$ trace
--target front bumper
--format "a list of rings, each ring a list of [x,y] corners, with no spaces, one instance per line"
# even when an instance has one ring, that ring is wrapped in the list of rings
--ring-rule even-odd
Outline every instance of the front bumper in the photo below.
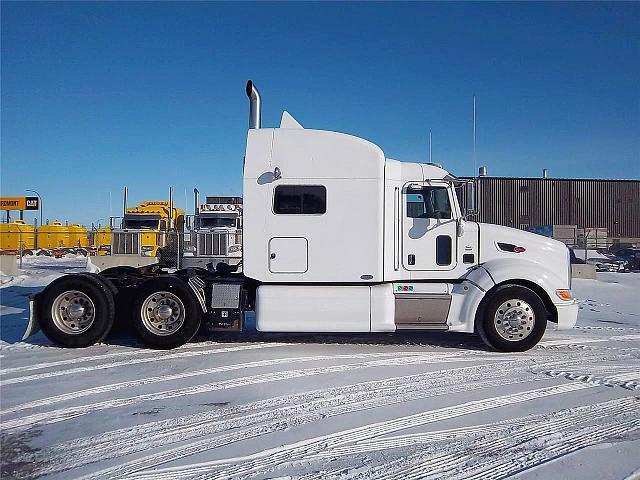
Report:
[[[572,328],[576,325],[578,313],[578,304],[576,300],[573,300],[568,302],[564,302],[561,304],[555,304],[557,311],[557,330],[567,330]]]

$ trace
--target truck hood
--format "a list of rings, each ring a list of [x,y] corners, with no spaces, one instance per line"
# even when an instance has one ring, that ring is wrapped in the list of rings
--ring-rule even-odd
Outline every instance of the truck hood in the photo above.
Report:
[[[490,224],[479,223],[480,241],[480,264],[499,258],[503,259],[507,258],[527,260],[538,264],[555,273],[558,278],[567,278],[570,266],[568,248],[564,243],[544,236],[512,228]],[[513,246],[525,248],[521,252],[513,251]]]

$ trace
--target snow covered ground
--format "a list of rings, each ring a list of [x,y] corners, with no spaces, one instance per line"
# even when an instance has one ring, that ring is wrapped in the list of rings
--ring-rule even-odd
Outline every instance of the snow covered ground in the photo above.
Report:
[[[0,277],[2,478],[101,479],[356,478],[492,478],[547,479],[551,478],[608,479],[640,478],[640,274],[602,273],[597,280],[574,280],[574,293],[581,301],[579,325],[569,333],[550,330],[536,349],[519,355],[488,352],[474,336],[439,333],[331,336],[244,334],[227,334],[167,352],[145,349],[124,332],[105,343],[77,351],[54,348],[41,333],[26,342],[19,341],[27,319],[27,296],[63,272],[83,271],[86,258],[27,259],[22,276]]]

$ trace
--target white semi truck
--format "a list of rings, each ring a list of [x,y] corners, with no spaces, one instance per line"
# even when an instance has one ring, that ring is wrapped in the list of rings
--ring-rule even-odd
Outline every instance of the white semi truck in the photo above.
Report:
[[[235,266],[240,265],[242,258],[242,197],[232,196],[205,196],[205,202],[201,203],[198,189],[194,189],[195,212],[193,228],[190,233],[190,251],[182,258],[182,267],[201,267],[206,268],[210,265],[216,266],[220,263]]]
[[[247,82],[250,110],[243,178],[243,271],[188,268],[169,274],[155,266],[136,269],[128,267],[111,268],[98,274],[76,274],[60,277],[32,298],[28,335],[39,326],[58,346],[83,347],[102,340],[112,327],[118,305],[124,310],[142,341],[154,348],[173,348],[190,340],[198,331],[241,330],[246,311],[254,311],[257,330],[268,332],[392,332],[400,330],[441,330],[479,334],[491,348],[502,351],[524,351],[534,346],[542,337],[549,322],[561,329],[574,327],[578,307],[572,296],[569,251],[563,243],[524,231],[466,220],[454,192],[460,181],[438,166],[392,160],[376,144],[344,133],[305,129],[285,111],[279,128],[261,128],[261,99],[252,81]]]

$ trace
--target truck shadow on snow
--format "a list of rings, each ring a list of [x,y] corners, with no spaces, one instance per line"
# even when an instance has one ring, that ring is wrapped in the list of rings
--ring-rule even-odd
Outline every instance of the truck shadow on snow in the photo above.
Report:
[[[272,342],[302,344],[332,344],[375,345],[397,345],[430,346],[471,350],[489,350],[480,338],[474,335],[453,332],[437,331],[407,331],[387,333],[270,333],[257,331],[255,327],[255,319],[252,315],[248,315],[244,327],[244,331],[239,333],[223,332],[217,332],[209,337],[202,337],[202,339],[209,339],[224,343],[261,342]]]
[[[256,331],[253,315],[248,315],[242,332],[214,332],[209,334],[205,332],[198,334],[191,342],[212,341],[231,344],[252,343],[265,343],[274,342],[292,344],[334,344],[357,345],[391,345],[426,346],[470,350],[477,350],[488,351],[487,347],[480,338],[474,335],[453,332],[435,331],[405,331],[398,333],[273,333]],[[135,338],[134,333],[123,318],[118,318],[114,327],[113,333],[106,339],[105,343],[125,346],[147,348]]]
[[[477,337],[473,335],[459,333],[437,332],[432,331],[428,332],[423,331],[395,333],[327,334],[269,333],[254,331],[246,331],[241,334],[224,333],[211,339],[221,343],[266,342],[274,342],[294,344],[339,344],[362,345],[389,345],[426,346],[470,350],[476,350],[489,351],[488,347]]]
[[[12,344],[22,342],[22,337],[26,330],[29,318],[29,295],[37,293],[43,289],[43,286],[27,287],[17,285],[4,287],[0,291],[0,340],[4,343]],[[49,346],[53,344],[40,332],[25,341],[24,343],[41,346]]]

